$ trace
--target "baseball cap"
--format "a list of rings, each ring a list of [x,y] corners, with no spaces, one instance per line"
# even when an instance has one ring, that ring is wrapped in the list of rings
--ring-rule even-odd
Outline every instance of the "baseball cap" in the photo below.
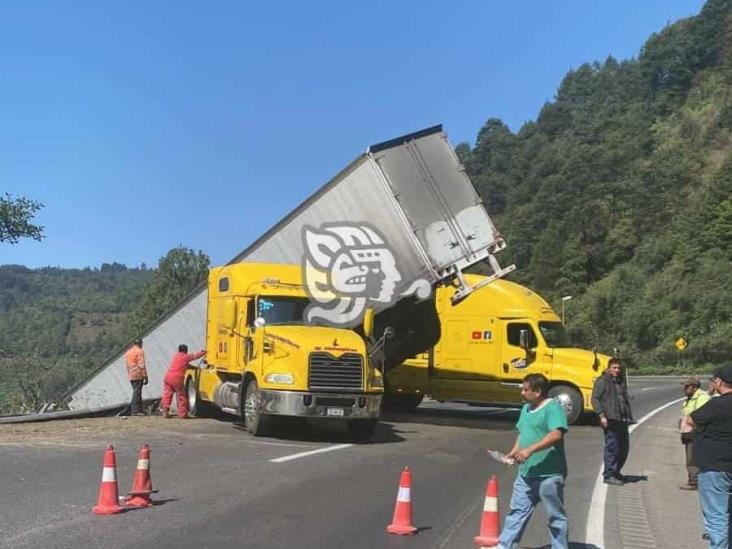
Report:
[[[701,386],[701,382],[699,378],[695,376],[692,376],[679,383],[684,386],[694,386],[699,387]]]
[[[732,384],[732,364],[728,364],[716,369],[714,372],[714,377],[721,379],[724,383]]]

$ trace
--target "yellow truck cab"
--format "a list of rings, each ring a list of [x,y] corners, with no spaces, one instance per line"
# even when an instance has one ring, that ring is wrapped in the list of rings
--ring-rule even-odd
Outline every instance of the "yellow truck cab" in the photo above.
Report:
[[[272,416],[291,417],[344,419],[353,438],[359,440],[369,439],[378,419],[383,391],[383,379],[380,372],[370,364],[365,339],[352,330],[305,324],[302,317],[310,302],[302,285],[302,269],[297,265],[237,263],[210,270],[208,284],[206,344],[207,352],[205,368],[191,368],[186,372],[185,385],[190,409],[193,414],[202,414],[207,406],[215,406],[225,412],[240,415],[248,431],[256,436],[265,433]]]
[[[570,346],[560,319],[544,299],[526,287],[504,280],[496,280],[478,290],[469,298],[453,306],[450,300],[452,290],[448,287],[439,288],[436,293],[436,304],[441,326],[441,335],[437,344],[428,352],[411,359],[387,372],[385,403],[404,410],[415,408],[426,394],[439,401],[455,401],[471,403],[517,405],[521,403],[520,384],[525,375],[532,373],[543,373],[551,383],[549,394],[559,400],[566,412],[570,423],[575,422],[584,411],[591,412],[591,393],[594,380],[607,365],[608,356],[595,354],[591,351]],[[468,274],[467,283],[478,284],[482,277]]]

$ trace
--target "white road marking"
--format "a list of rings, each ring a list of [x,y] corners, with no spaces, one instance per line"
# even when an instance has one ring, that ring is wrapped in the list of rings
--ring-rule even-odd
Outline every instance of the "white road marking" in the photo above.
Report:
[[[631,425],[629,429],[629,433],[631,433],[638,427],[653,416],[659,412],[667,408],[684,400],[685,396],[674,400],[663,405],[650,412],[644,416],[633,425]]]
[[[335,445],[304,452],[293,454],[270,460],[269,461],[273,463],[281,463],[317,454],[327,452],[338,450],[346,448],[353,446],[353,444],[338,444],[340,445]]]
[[[300,448],[305,447],[309,446],[306,444],[288,443],[276,442],[262,441],[258,441],[246,440],[246,445],[259,445],[272,446],[293,447]]]
[[[596,546],[601,548],[605,547],[604,532],[604,525],[605,507],[607,491],[607,486],[603,481],[603,466],[601,465],[596,478],[586,524],[585,543]],[[636,428],[659,412],[669,407],[682,401],[683,397],[662,405],[644,416],[635,424],[630,426],[629,433],[632,433]]]
[[[643,388],[642,387],[641,392],[651,390],[652,390],[656,387],[645,387],[647,388]]]
[[[478,506],[478,502],[473,502],[462,512],[454,522],[450,525],[445,533],[441,543],[439,544],[438,549],[443,549],[450,541],[450,539],[462,525],[465,521],[473,512]]]

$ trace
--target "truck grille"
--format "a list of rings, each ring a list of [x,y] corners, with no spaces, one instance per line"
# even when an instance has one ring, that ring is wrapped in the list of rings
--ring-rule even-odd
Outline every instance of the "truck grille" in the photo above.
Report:
[[[337,358],[326,352],[315,352],[310,354],[309,361],[309,386],[311,390],[362,390],[363,378],[363,365],[361,356],[354,353],[347,353]]]

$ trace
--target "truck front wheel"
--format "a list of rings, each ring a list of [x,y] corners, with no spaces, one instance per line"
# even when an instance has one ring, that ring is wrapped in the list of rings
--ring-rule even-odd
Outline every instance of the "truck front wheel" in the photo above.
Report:
[[[347,426],[350,436],[355,442],[362,443],[368,442],[370,440],[374,433],[378,420],[374,419],[361,419],[359,420],[349,420]]]
[[[242,400],[241,413],[244,425],[249,433],[255,436],[262,436],[266,433],[268,417],[260,412],[260,394],[256,380],[252,379],[247,385],[245,394]]]
[[[549,389],[548,396],[557,400],[564,410],[567,416],[568,424],[574,424],[579,418],[583,410],[583,400],[581,394],[575,389],[567,385],[555,385]]]
[[[197,385],[193,377],[188,377],[185,387],[189,413],[195,417],[204,417],[212,412],[210,405],[201,399],[198,390]]]

